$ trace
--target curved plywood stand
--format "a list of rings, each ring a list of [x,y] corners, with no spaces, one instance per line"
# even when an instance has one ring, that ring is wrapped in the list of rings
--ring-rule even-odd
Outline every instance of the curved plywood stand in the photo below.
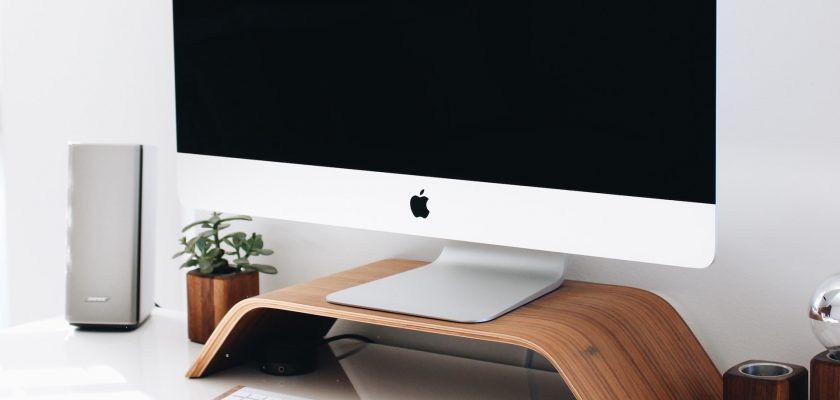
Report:
[[[196,378],[239,364],[251,357],[254,343],[280,338],[324,336],[335,318],[418,331],[512,344],[531,349],[545,356],[554,366],[578,399],[717,399],[722,398],[722,378],[694,335],[676,311],[660,297],[639,289],[617,286],[568,281],[559,289],[493,321],[477,324],[464,324],[336,305],[325,302],[325,296],[332,292],[423,265],[416,261],[386,260],[244,300],[238,304],[223,318],[186,376]]]

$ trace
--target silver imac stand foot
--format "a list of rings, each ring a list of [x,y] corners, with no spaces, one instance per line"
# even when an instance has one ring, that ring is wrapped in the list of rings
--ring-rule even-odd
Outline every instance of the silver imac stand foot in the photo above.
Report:
[[[475,323],[492,320],[559,287],[563,281],[565,262],[565,254],[483,245],[458,243],[447,245],[439,257],[428,265],[332,293],[326,297],[327,302],[339,304],[458,322]]]

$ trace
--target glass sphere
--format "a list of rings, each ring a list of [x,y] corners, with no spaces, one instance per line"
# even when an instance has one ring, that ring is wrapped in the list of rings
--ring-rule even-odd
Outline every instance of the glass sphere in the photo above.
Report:
[[[819,341],[829,350],[830,354],[836,356],[840,355],[840,274],[835,274],[828,277],[820,284],[812,297],[810,306],[809,315],[811,322],[812,331]]]

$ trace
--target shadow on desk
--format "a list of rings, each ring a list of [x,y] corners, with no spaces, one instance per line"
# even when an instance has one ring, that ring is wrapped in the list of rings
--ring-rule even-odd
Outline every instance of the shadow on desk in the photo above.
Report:
[[[414,399],[418,400],[445,399],[575,399],[558,373],[470,359],[389,346],[337,343],[332,345],[333,352],[338,354],[340,365],[361,399]],[[353,352],[350,356],[341,359],[341,354],[363,345],[361,350]]]
[[[264,375],[259,382],[254,382],[256,366],[249,363],[216,374],[206,380],[221,378],[228,382],[240,375],[243,384],[254,388],[316,399],[399,399],[403,400],[487,399],[512,400],[575,399],[557,373],[409,349],[382,345],[347,342],[336,342],[327,347],[322,347],[319,356],[318,368],[310,375],[279,377]]]

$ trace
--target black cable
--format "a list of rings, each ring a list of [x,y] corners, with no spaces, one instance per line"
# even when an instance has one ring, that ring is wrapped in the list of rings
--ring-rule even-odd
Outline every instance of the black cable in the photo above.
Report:
[[[535,352],[530,349],[526,349],[525,365],[524,366],[526,369],[526,377],[529,389],[530,396],[531,400],[539,399],[539,388],[535,380],[533,367],[533,363]]]
[[[369,338],[361,335],[355,334],[343,334],[328,338],[324,338],[320,344],[325,344],[330,343],[334,341],[348,339],[353,339],[368,343],[374,344],[376,342]]]
[[[354,339],[358,340],[367,344],[375,344],[375,341],[367,337],[361,335],[355,334],[345,334],[323,339],[322,344],[326,344],[334,341],[346,339]],[[341,360],[354,354],[355,354],[364,348],[364,346],[359,346],[355,348],[342,354],[336,354],[335,356],[336,360]]]

